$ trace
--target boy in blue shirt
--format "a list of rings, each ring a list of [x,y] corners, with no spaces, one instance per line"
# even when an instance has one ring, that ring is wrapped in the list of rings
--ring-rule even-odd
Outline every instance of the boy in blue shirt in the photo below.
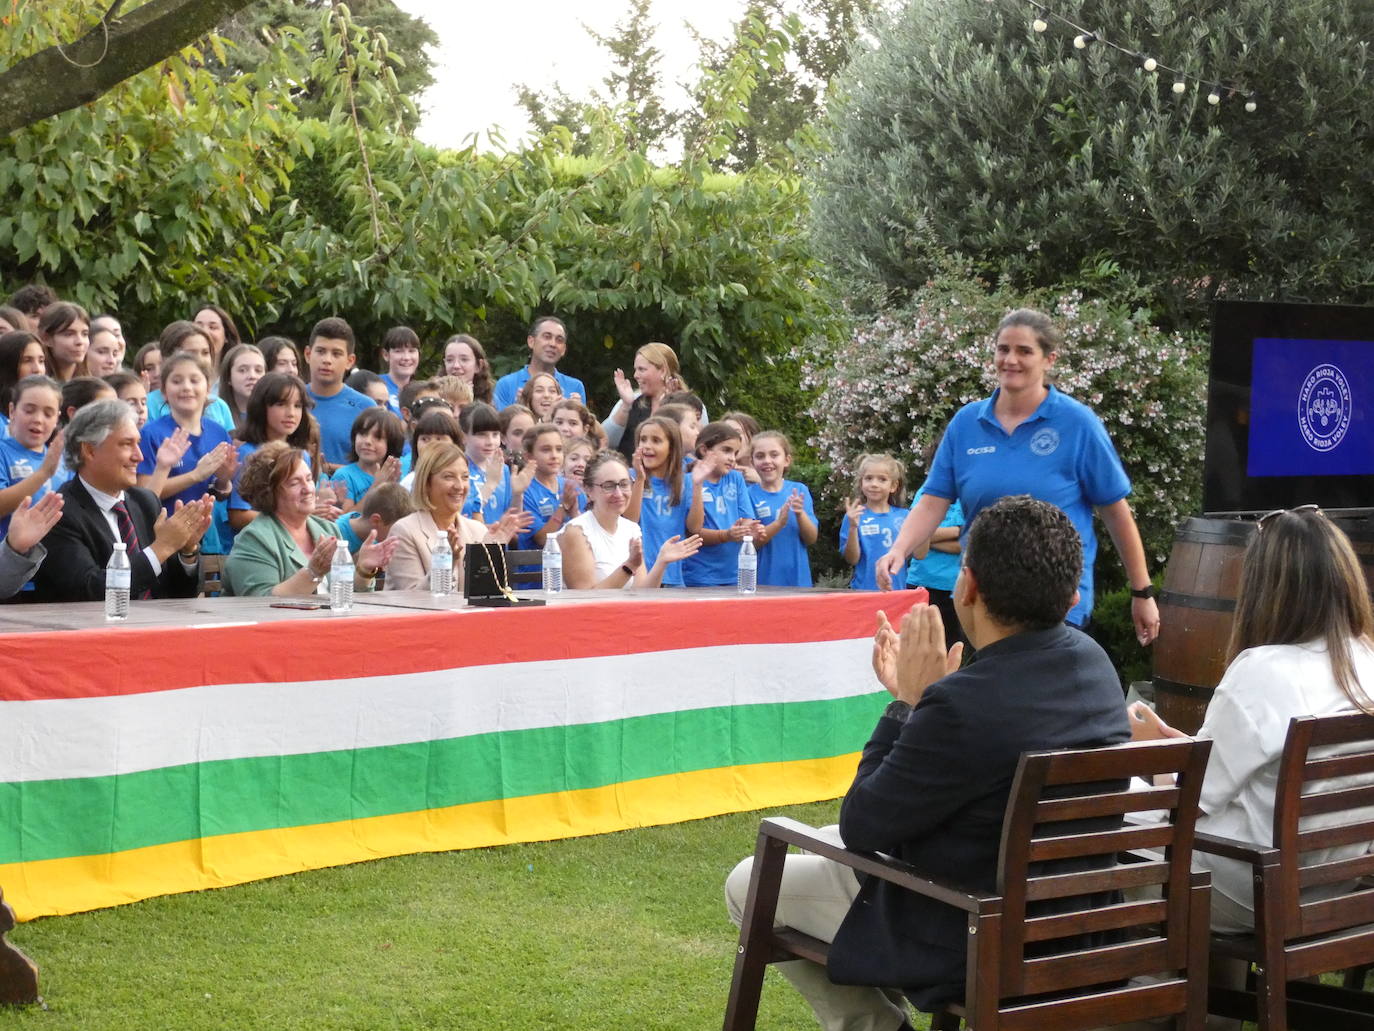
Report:
[[[352,427],[355,419],[362,411],[374,407],[375,403],[371,398],[345,385],[345,378],[356,362],[354,334],[347,322],[339,317],[321,319],[312,329],[305,356],[309,371],[308,390],[315,403],[313,413],[320,427],[322,457],[328,473],[347,463],[352,444]]]

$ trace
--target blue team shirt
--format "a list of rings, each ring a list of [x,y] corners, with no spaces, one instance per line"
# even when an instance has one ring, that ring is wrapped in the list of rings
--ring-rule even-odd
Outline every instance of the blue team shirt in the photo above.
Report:
[[[356,505],[373,485],[376,477],[364,471],[358,463],[353,463],[342,467],[335,471],[333,479],[342,482],[348,498]]]
[[[338,393],[331,397],[322,397],[307,387],[311,397],[314,401],[313,415],[319,424],[321,437],[321,449],[324,460],[332,465],[346,465],[352,446],[352,425],[359,413],[376,406],[374,400],[345,385]]]
[[[1027,420],[1008,436],[993,414],[997,396],[965,405],[950,422],[923,489],[931,495],[960,501],[966,521],[964,532],[981,511],[1004,496],[1025,494],[1055,505],[1067,514],[1081,536],[1085,555],[1079,602],[1067,616],[1069,623],[1085,624],[1093,608],[1093,566],[1098,546],[1093,528],[1093,508],[1118,502],[1130,494],[1131,484],[1102,422],[1086,406],[1050,387],[1048,396]]]
[[[813,583],[807,548],[801,540],[797,518],[793,513],[778,533],[758,550],[758,584],[765,586],[812,587]],[[806,515],[816,521],[812,496],[807,486],[801,482],[784,480],[779,491],[768,491],[760,484],[749,484],[749,491],[754,504],[756,517],[766,525],[771,524],[785,505],[794,489],[799,491],[804,504]]]
[[[541,546],[534,541],[534,534],[545,525],[559,506],[565,479],[560,474],[557,478],[556,490],[551,491],[536,479],[532,480],[523,495],[523,509],[534,514],[534,519],[529,530],[518,537],[518,549],[537,549]]]
[[[399,395],[402,388],[390,377],[389,373],[384,373],[379,377],[387,388],[389,399],[388,408],[392,410],[394,414],[400,414],[399,405]]]
[[[728,530],[740,518],[756,518],[754,503],[746,480],[738,469],[732,469],[716,482],[707,481],[702,484],[703,527],[715,530]],[[717,586],[735,584],[737,576],[740,542],[729,540],[719,544],[704,546],[693,556],[684,561],[683,579],[686,586]]]
[[[232,434],[235,430],[235,426],[233,414],[228,404],[216,394],[211,393],[203,415],[216,423]],[[162,417],[170,413],[170,408],[159,388],[149,393],[147,397],[147,416],[149,421]]]
[[[201,433],[190,437],[190,446],[177,464],[168,471],[168,479],[192,472],[200,459],[222,443],[231,443],[229,434],[222,425],[204,416],[201,421]],[[141,432],[140,447],[143,456],[136,471],[141,475],[150,475],[156,470],[156,454],[160,445],[175,433],[178,427],[173,415],[169,414],[147,422]],[[198,499],[211,489],[217,474],[212,472],[204,479],[196,482],[174,495],[161,501],[167,514],[173,513],[177,501],[187,502]],[[227,543],[220,539],[220,529],[224,525],[213,522],[202,540],[202,550],[209,554],[222,554]]]
[[[924,559],[911,558],[908,566],[906,582],[909,587],[922,587],[947,591],[952,591],[960,569],[961,558],[960,554],[938,551],[931,547]],[[953,501],[939,527],[962,527],[964,523],[962,508],[958,501]],[[917,492],[912,504],[913,510],[924,492],[923,488]]]
[[[40,468],[46,456],[46,449],[38,451],[30,450],[11,437],[0,438],[0,489],[11,487],[27,478]],[[61,461],[55,473],[30,496],[35,503],[49,492],[57,490],[74,475]],[[11,517],[7,516],[0,520],[0,539],[7,532]]]
[[[362,516],[356,512],[347,512],[338,517],[335,523],[338,537],[347,544],[351,554],[356,555],[363,544],[363,539],[358,536],[354,529],[355,523],[364,523]]]
[[[480,501],[480,490],[486,483],[486,475],[480,464],[469,458],[469,494],[463,509],[462,514],[471,518],[479,518],[489,525],[496,523],[511,505],[511,476],[509,466],[501,465],[501,481],[484,504]]]
[[[875,513],[865,507],[859,519],[860,560],[854,569],[850,585],[852,589],[874,591],[879,589],[875,573],[876,561],[890,550],[910,509],[893,506],[885,513]],[[850,521],[847,513],[842,522],[839,538],[839,547],[843,553],[851,530]]]
[[[643,492],[639,519],[645,567],[650,569],[656,561],[663,544],[672,536],[686,537],[686,519],[692,502],[692,486],[689,478],[684,477],[681,500],[675,505],[671,503],[671,485],[665,478],[650,476]],[[684,586],[683,562],[667,565],[661,582],[663,586]],[[636,474],[631,470],[632,477]]]
[[[518,402],[519,391],[531,377],[527,366],[498,379],[493,391],[493,405],[498,411]],[[551,374],[561,387],[564,398],[576,393],[585,405],[587,402],[587,391],[581,380],[564,374],[556,370]]]

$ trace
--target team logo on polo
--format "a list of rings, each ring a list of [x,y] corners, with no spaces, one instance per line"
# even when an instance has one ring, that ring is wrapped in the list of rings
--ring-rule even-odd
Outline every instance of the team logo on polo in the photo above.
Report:
[[[1340,369],[1332,364],[1323,364],[1313,368],[1303,382],[1298,397],[1298,425],[1305,441],[1312,450],[1323,453],[1331,451],[1341,443],[1347,433],[1353,413],[1353,405],[1349,383]]]
[[[1032,453],[1038,456],[1048,456],[1056,450],[1060,442],[1060,436],[1054,428],[1046,427],[1037,431],[1031,439],[1030,446]]]

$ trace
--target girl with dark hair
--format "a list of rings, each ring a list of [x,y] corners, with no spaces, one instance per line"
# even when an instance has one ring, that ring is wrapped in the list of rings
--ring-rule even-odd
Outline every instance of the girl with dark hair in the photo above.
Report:
[[[102,379],[94,376],[74,377],[62,385],[62,413],[58,425],[65,427],[77,410],[94,401],[117,397],[114,389]]]
[[[9,409],[13,399],[13,389],[20,380],[32,375],[47,375],[47,357],[46,350],[36,335],[25,330],[18,330],[0,335],[0,439],[4,438],[7,432]]]
[[[173,354],[186,353],[199,359],[210,370],[210,380],[214,378],[213,345],[204,331],[191,321],[179,320],[166,325],[159,336],[158,348],[163,366]],[[231,434],[236,432],[236,421],[230,405],[214,392],[207,392],[205,416]],[[161,386],[162,366],[159,366],[159,388],[148,392],[149,418],[155,420],[167,415],[169,408]]]
[[[345,513],[355,508],[369,489],[377,482],[399,482],[402,474],[401,457],[406,441],[401,419],[386,408],[379,405],[363,411],[354,419],[350,434],[352,444],[347,457],[349,462],[335,471],[336,490],[342,486],[337,501]]]
[[[1291,717],[1374,712],[1374,616],[1360,563],[1347,536],[1312,504],[1295,509],[1275,511],[1261,519],[1244,555],[1229,650],[1230,662],[1210,702],[1199,736],[1213,741],[1200,799],[1199,831],[1250,842],[1271,841],[1278,768]],[[1212,928],[1228,934],[1254,931],[1252,870],[1239,862],[1197,852],[1194,859],[1212,871]],[[1133,737],[1142,740],[1184,735],[1163,722],[1142,702],[1130,707]],[[1331,863],[1366,852],[1367,841],[1302,853],[1301,865]],[[1321,791],[1329,793],[1367,784],[1350,777],[1323,781]],[[1321,826],[1320,815],[1304,819],[1304,832]],[[1319,897],[1319,885],[1303,890],[1304,901]]]
[[[77,376],[89,375],[86,357],[89,346],[89,317],[85,310],[76,304],[60,301],[47,306],[39,320],[38,335],[46,350],[46,358],[49,374],[61,383]]]
[[[286,336],[267,336],[256,342],[263,354],[267,372],[283,372],[293,376],[300,376],[304,364],[298,346]]]
[[[307,465],[312,469],[320,470],[319,437],[310,412],[313,402],[303,382],[295,376],[277,372],[269,372],[259,379],[249,399],[243,424],[238,433],[240,468],[244,466],[251,455],[267,443],[281,441],[304,452]],[[228,501],[228,522],[236,532],[248,525],[258,514],[241,493],[236,481]],[[333,519],[340,514],[332,493],[321,499],[318,514]]]
[[[761,540],[763,533],[746,480],[736,467],[741,438],[739,431],[724,422],[713,422],[703,428],[697,438],[694,462],[690,474],[701,495],[701,511],[694,508],[687,520],[687,531],[701,535],[704,547],[684,565],[683,575],[685,586],[724,586],[736,583],[740,545],[746,536]]]
[[[212,370],[217,369],[226,350],[240,344],[241,340],[234,321],[224,309],[212,304],[206,304],[197,309],[191,322],[204,333],[211,346],[210,366]]]
[[[624,517],[639,524],[642,530],[644,560],[652,567],[657,561],[659,550],[674,536],[681,538],[688,536],[687,525],[690,518],[700,524],[703,502],[700,482],[692,478],[684,485],[682,444],[677,422],[653,414],[640,423],[633,462],[634,485]],[[664,571],[663,586],[683,586],[682,564],[673,563]]]
[[[219,397],[228,405],[233,416],[235,433],[242,429],[248,401],[257,382],[266,372],[265,359],[260,349],[251,343],[241,343],[231,347],[225,354],[220,365],[218,388]]]
[[[445,345],[443,361],[443,374],[459,378],[470,384],[475,401],[491,404],[494,385],[488,360],[483,347],[476,338],[466,334],[458,334],[449,338]]]
[[[493,524],[513,504],[511,468],[503,460],[501,417],[489,404],[475,402],[464,407],[460,416],[460,424],[465,434],[465,451],[469,467],[470,490],[463,514]]]
[[[396,326],[386,331],[381,346],[381,357],[387,366],[387,372],[379,377],[388,392],[388,402],[394,411],[399,412],[399,393],[415,376],[419,366],[421,342],[414,330],[407,326]]]

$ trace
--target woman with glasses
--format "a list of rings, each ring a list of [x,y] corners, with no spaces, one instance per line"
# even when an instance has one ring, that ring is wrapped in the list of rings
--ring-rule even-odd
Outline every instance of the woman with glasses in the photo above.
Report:
[[[1313,505],[1270,513],[1262,519],[1244,554],[1226,672],[1215,692],[1198,735],[1213,741],[1200,799],[1199,831],[1252,842],[1272,840],[1278,767],[1292,716],[1374,713],[1374,616],[1361,566],[1346,535]],[[1252,872],[1248,864],[1197,853],[1195,859],[1213,872],[1212,928],[1225,933],[1250,932],[1254,927]],[[1184,736],[1139,702],[1130,708],[1133,737],[1138,740]],[[1363,843],[1303,854],[1303,865],[1334,861],[1363,853],[1369,844]],[[1353,786],[1334,781],[1322,790]]]
[[[585,512],[569,521],[558,537],[563,556],[563,574],[565,585],[571,589],[619,589],[629,587],[660,587],[665,568],[696,553],[701,546],[701,538],[695,535],[685,538],[672,536],[663,544],[652,567],[645,569],[640,527],[622,516],[629,501],[632,482],[622,456],[614,452],[603,452],[589,460],[582,481],[591,506]]]

